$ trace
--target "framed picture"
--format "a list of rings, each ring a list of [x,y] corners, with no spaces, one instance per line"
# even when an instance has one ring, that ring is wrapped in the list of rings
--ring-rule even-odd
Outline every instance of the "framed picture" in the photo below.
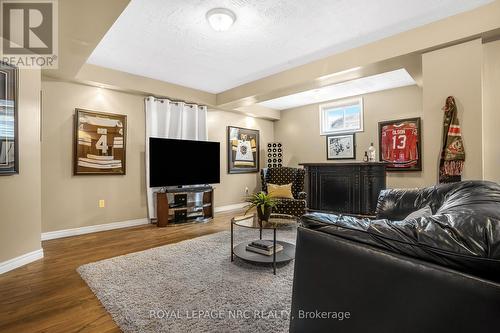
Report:
[[[227,154],[228,173],[232,174],[239,173],[253,173],[259,171],[259,131],[257,130],[228,126],[227,129],[227,138],[228,156]]]
[[[75,120],[74,155],[74,175],[126,175],[126,139],[127,119],[125,115],[103,113],[80,109],[76,109]]]
[[[328,160],[351,159],[356,159],[355,150],[355,134],[346,134],[344,135],[334,135],[326,137],[327,157]]]
[[[320,117],[320,135],[324,135],[346,133],[359,132],[363,131],[363,102],[362,98],[356,98],[354,99],[348,99],[326,104],[321,104],[319,107]]]
[[[421,140],[421,118],[409,118],[405,119],[379,122],[379,153],[380,161],[387,163],[387,171],[422,171]]]
[[[0,61],[0,175],[8,175],[17,174],[19,170],[18,132],[18,113],[17,92],[18,72],[17,68]]]

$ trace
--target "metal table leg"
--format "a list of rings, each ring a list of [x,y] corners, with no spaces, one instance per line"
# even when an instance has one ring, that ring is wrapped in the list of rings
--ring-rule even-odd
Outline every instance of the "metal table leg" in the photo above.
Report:
[[[235,261],[234,260],[234,256],[233,243],[233,222],[231,222],[231,262]]]

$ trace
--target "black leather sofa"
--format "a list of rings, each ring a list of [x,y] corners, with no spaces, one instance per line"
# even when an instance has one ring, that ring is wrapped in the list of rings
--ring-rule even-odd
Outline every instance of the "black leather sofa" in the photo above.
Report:
[[[377,218],[372,220],[340,215],[315,213],[307,214],[301,218],[302,226],[298,228],[290,328],[290,332],[500,332],[500,185],[492,182],[480,181],[466,181],[420,189],[404,190],[391,189],[380,192],[377,208]],[[425,207],[432,211],[426,216],[406,218],[411,213]]]

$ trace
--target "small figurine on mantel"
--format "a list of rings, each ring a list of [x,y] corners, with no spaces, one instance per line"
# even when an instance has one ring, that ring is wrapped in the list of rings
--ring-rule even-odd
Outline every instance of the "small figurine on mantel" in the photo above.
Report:
[[[364,153],[363,162],[368,162],[369,160],[368,153],[366,150]]]
[[[371,162],[376,162],[376,150],[372,141],[368,150],[368,161]]]

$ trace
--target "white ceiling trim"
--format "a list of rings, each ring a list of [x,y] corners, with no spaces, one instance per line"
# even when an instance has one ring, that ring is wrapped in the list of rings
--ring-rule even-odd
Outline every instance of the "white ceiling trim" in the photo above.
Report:
[[[279,110],[289,109],[311,104],[319,103],[327,101],[366,94],[405,86],[416,85],[416,81],[411,76],[404,68],[392,71],[383,73],[352,80],[316,89],[309,90],[258,103],[258,105],[269,108]]]

